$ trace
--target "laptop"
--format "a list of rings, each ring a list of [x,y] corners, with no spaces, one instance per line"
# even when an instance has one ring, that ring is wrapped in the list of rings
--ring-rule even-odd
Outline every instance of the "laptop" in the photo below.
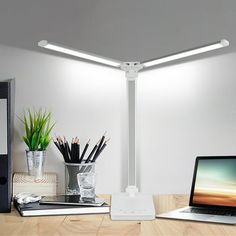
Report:
[[[197,157],[195,163],[189,206],[169,212],[156,215],[157,218],[162,218],[186,220],[209,222],[229,224],[236,224],[236,156],[213,156],[209,157]]]

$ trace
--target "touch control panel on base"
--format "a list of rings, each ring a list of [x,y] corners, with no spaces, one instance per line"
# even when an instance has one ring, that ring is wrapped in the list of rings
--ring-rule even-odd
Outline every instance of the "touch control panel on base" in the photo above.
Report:
[[[140,193],[136,193],[135,196],[130,197],[128,193],[117,193],[119,194],[114,194],[112,195],[111,206],[111,219],[114,220],[151,220],[155,219],[155,210],[153,202],[153,198],[152,195]]]

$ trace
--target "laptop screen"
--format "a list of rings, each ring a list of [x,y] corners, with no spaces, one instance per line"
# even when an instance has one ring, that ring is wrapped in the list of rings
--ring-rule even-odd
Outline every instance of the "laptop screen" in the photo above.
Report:
[[[190,205],[195,206],[203,206],[207,205],[213,206],[217,206],[236,207],[236,157],[198,157],[195,166],[195,170],[192,188],[191,194]]]

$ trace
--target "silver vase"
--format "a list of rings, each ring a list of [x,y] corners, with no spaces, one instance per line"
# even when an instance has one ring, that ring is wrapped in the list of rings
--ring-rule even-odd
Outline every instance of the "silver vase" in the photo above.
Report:
[[[28,170],[28,174],[35,177],[35,179],[41,179],[43,178],[44,170],[44,166],[46,154],[46,151],[26,151],[27,162]]]

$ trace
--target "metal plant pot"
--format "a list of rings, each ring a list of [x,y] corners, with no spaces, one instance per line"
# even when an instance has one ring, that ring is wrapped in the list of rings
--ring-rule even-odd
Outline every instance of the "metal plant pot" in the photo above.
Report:
[[[27,162],[28,170],[28,174],[35,177],[35,179],[42,179],[44,172],[44,166],[46,154],[46,151],[26,151]]]

